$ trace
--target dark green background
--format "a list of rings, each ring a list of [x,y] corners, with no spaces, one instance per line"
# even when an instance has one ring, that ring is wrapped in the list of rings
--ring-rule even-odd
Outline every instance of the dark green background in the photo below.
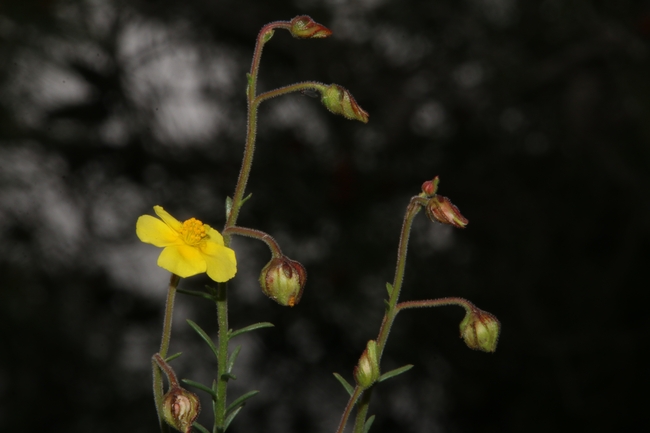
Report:
[[[258,148],[248,189],[253,194],[238,223],[274,234],[286,254],[307,266],[309,277],[302,303],[290,310],[265,299],[255,281],[269,254],[265,246],[247,238],[235,240],[240,272],[231,285],[231,322],[235,329],[262,320],[277,325],[240,339],[243,347],[230,393],[233,397],[252,389],[261,390],[233,423],[231,432],[334,432],[347,397],[331,374],[336,371],[348,378],[366,341],[376,336],[382,313],[385,281],[391,281],[403,210],[422,182],[440,174],[440,193],[451,198],[469,220],[468,229],[451,231],[418,215],[414,228],[402,300],[462,295],[499,317],[504,329],[495,355],[470,351],[457,336],[462,309],[412,310],[398,317],[383,363],[384,370],[412,363],[415,369],[378,387],[369,412],[377,414],[373,432],[604,432],[633,430],[647,406],[648,290],[647,267],[650,256],[650,5],[643,1],[504,0],[226,1],[21,0],[0,2],[0,327],[0,424],[2,431],[155,432],[157,428],[151,393],[149,358],[158,349],[167,274],[154,265],[157,252],[135,238],[135,220],[158,203],[180,219],[194,216],[218,228],[224,223],[224,199],[233,191],[243,149],[245,126],[245,79],[257,33],[263,24],[306,13],[335,31],[330,39],[299,41],[280,31],[268,44],[262,60],[260,91],[307,79],[348,87],[371,118],[367,125],[330,115],[315,98],[295,94],[262,104]],[[215,309],[202,300],[179,296],[171,352],[185,352],[174,364],[180,376],[209,383],[216,366],[207,348],[184,321],[191,318],[216,335]],[[181,288],[197,289],[209,282],[204,275],[182,281]]]

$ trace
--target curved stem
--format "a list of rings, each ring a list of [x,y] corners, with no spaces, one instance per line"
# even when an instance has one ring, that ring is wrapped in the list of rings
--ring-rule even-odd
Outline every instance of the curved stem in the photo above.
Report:
[[[280,247],[273,237],[266,233],[259,230],[247,228],[236,226],[227,227],[223,232],[224,235],[228,235],[233,234],[253,238],[265,242],[270,249],[272,253],[273,257],[280,257],[283,255]]]
[[[173,370],[169,364],[160,356],[161,355],[157,353],[153,355],[152,359],[165,374],[168,379],[170,388],[180,388],[179,382]]]
[[[449,297],[445,298],[442,298],[430,300],[408,301],[397,304],[396,308],[398,312],[405,309],[416,308],[436,307],[440,306],[455,305],[462,307],[469,313],[476,308],[474,304],[464,298],[456,297]]]
[[[300,91],[305,90],[316,90],[322,92],[328,87],[324,83],[308,81],[306,82],[297,83],[290,85],[284,86],[273,90],[262,93],[255,98],[255,102],[259,104],[264,101],[282,95]]]

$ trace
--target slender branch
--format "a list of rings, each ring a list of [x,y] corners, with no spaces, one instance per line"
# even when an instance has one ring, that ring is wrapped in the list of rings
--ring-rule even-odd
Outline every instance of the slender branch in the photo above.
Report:
[[[398,312],[405,309],[418,308],[434,307],[452,305],[456,305],[464,308],[468,312],[469,312],[476,308],[474,304],[467,300],[463,298],[457,297],[449,297],[445,298],[442,298],[430,300],[408,301],[397,304],[396,308]]]
[[[322,83],[316,82],[308,81],[285,86],[269,91],[259,94],[255,99],[256,104],[260,105],[259,104],[264,101],[275,97],[287,94],[304,90],[316,90],[322,92],[328,86]]]
[[[353,393],[350,398],[343,413],[338,427],[336,433],[342,433],[344,430],[350,415],[356,403],[363,391],[362,388],[357,385],[354,389]]]
[[[174,301],[177,287],[181,277],[171,274],[167,295],[160,350],[159,353],[162,359],[166,357],[170,342]],[[152,358],[153,382],[154,400],[161,430],[162,433],[169,433],[169,426],[164,422],[162,415],[162,404],[164,392],[161,369]]]
[[[157,353],[153,355],[152,359],[165,374],[168,379],[170,388],[180,388],[179,382],[173,370],[169,364],[160,356],[161,355]]]
[[[283,255],[279,245],[272,236],[266,233],[259,230],[247,228],[236,226],[232,226],[224,229],[223,234],[225,235],[229,235],[233,234],[253,238],[265,242],[270,249],[272,253],[273,257],[280,257]]]

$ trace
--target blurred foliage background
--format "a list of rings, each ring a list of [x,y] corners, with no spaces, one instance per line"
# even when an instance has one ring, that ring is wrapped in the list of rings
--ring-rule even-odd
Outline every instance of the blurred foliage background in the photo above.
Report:
[[[466,230],[452,230],[417,216],[412,239],[402,300],[463,296],[500,318],[504,330],[495,355],[469,351],[458,337],[461,308],[407,311],[398,318],[384,360],[384,371],[412,362],[415,369],[381,385],[373,397],[374,432],[604,432],[632,430],[645,410],[649,329],[647,264],[650,254],[650,6],[646,1],[388,0],[159,0],[23,0],[0,2],[0,268],[4,281],[0,296],[0,425],[3,431],[156,432],[157,426],[151,392],[150,357],[158,348],[168,274],[154,265],[159,250],[136,240],[135,219],[160,204],[181,220],[193,216],[218,228],[223,224],[225,196],[232,194],[243,151],[245,127],[245,81],[257,33],[264,23],[307,14],[335,31],[330,39],[299,41],[280,31],[264,49],[260,91],[303,80],[334,82],[349,88],[371,119],[366,125],[329,114],[316,99],[296,94],[262,104],[256,157],[248,190],[254,194],[240,217],[240,224],[275,235],[287,255],[305,264],[310,275],[301,305],[292,309],[280,307],[262,295],[256,278],[269,257],[268,248],[250,239],[235,239],[240,271],[231,285],[231,321],[234,328],[269,320],[277,326],[238,338],[243,347],[229,395],[260,389],[232,425],[232,432],[334,432],[347,397],[331,372],[348,377],[367,340],[377,336],[387,281],[392,281],[396,249],[404,208],[424,180],[441,175],[440,193],[451,198],[471,223]],[[209,383],[216,372],[211,353],[184,321],[190,317],[216,336],[216,311],[203,300],[178,296],[171,353],[184,352],[174,363],[179,376]],[[208,279],[202,275],[181,281],[181,288],[201,289]]]

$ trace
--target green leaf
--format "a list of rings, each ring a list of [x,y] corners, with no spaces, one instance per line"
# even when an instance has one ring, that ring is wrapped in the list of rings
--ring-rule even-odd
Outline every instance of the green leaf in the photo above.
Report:
[[[235,410],[227,416],[224,422],[224,432],[226,431],[230,424],[233,420],[236,417],[243,407],[239,407],[239,408]]]
[[[217,396],[215,391],[212,389],[200,383],[190,380],[186,379],[182,379],[181,382],[189,386],[196,388],[205,392],[211,395],[214,401],[215,399],[216,401]]]
[[[251,398],[259,393],[259,391],[255,390],[253,390],[241,396],[231,403],[226,409],[226,415],[227,415],[232,411],[245,404],[247,400]]]
[[[232,331],[228,332],[230,333],[229,339],[242,334],[248,332],[258,329],[271,327],[275,327],[272,323],[268,322],[260,322],[255,324],[247,326],[236,331]]]
[[[342,385],[349,394],[351,397],[354,391],[354,387],[347,382],[342,376],[337,373],[333,373],[336,378]]]
[[[241,345],[236,347],[229,357],[227,364],[227,370],[226,368],[227,373],[232,373],[232,370],[237,357],[241,349]]]
[[[389,298],[391,296],[394,289],[391,283],[387,282],[386,284],[386,288],[388,293]]]
[[[402,367],[395,369],[383,374],[379,377],[378,382],[381,382],[401,374],[413,368],[413,364],[409,364]]]
[[[228,380],[233,379],[231,380],[236,380],[237,378],[234,374],[230,373],[227,372],[221,376],[223,379]]]
[[[371,417],[367,419],[363,429],[363,433],[368,433],[374,421],[375,417],[375,415],[372,415]]]
[[[241,206],[243,206],[243,204],[244,204],[252,197],[252,193],[249,193],[249,195],[247,197],[243,198],[241,202]]]
[[[390,304],[388,300],[384,300],[385,306],[387,311],[388,310],[390,309]]]
[[[182,354],[182,352],[179,352],[175,354],[170,356],[165,359],[165,362],[169,362],[181,356]]]
[[[210,294],[200,291],[189,290],[181,289],[177,289],[177,292],[180,293],[192,296],[199,297],[207,299],[211,301],[214,301],[214,299]]]
[[[193,425],[193,427],[202,433],[210,433],[207,429],[197,422],[194,422]]]
[[[226,198],[226,219],[228,219],[230,215],[232,208],[232,198],[228,196]],[[249,86],[250,85],[251,79],[250,74],[247,74],[247,78],[249,82]]]
[[[209,346],[217,359],[219,358],[218,354],[218,350],[214,343],[204,330],[197,324],[191,320],[187,319],[188,324],[194,329]]]

